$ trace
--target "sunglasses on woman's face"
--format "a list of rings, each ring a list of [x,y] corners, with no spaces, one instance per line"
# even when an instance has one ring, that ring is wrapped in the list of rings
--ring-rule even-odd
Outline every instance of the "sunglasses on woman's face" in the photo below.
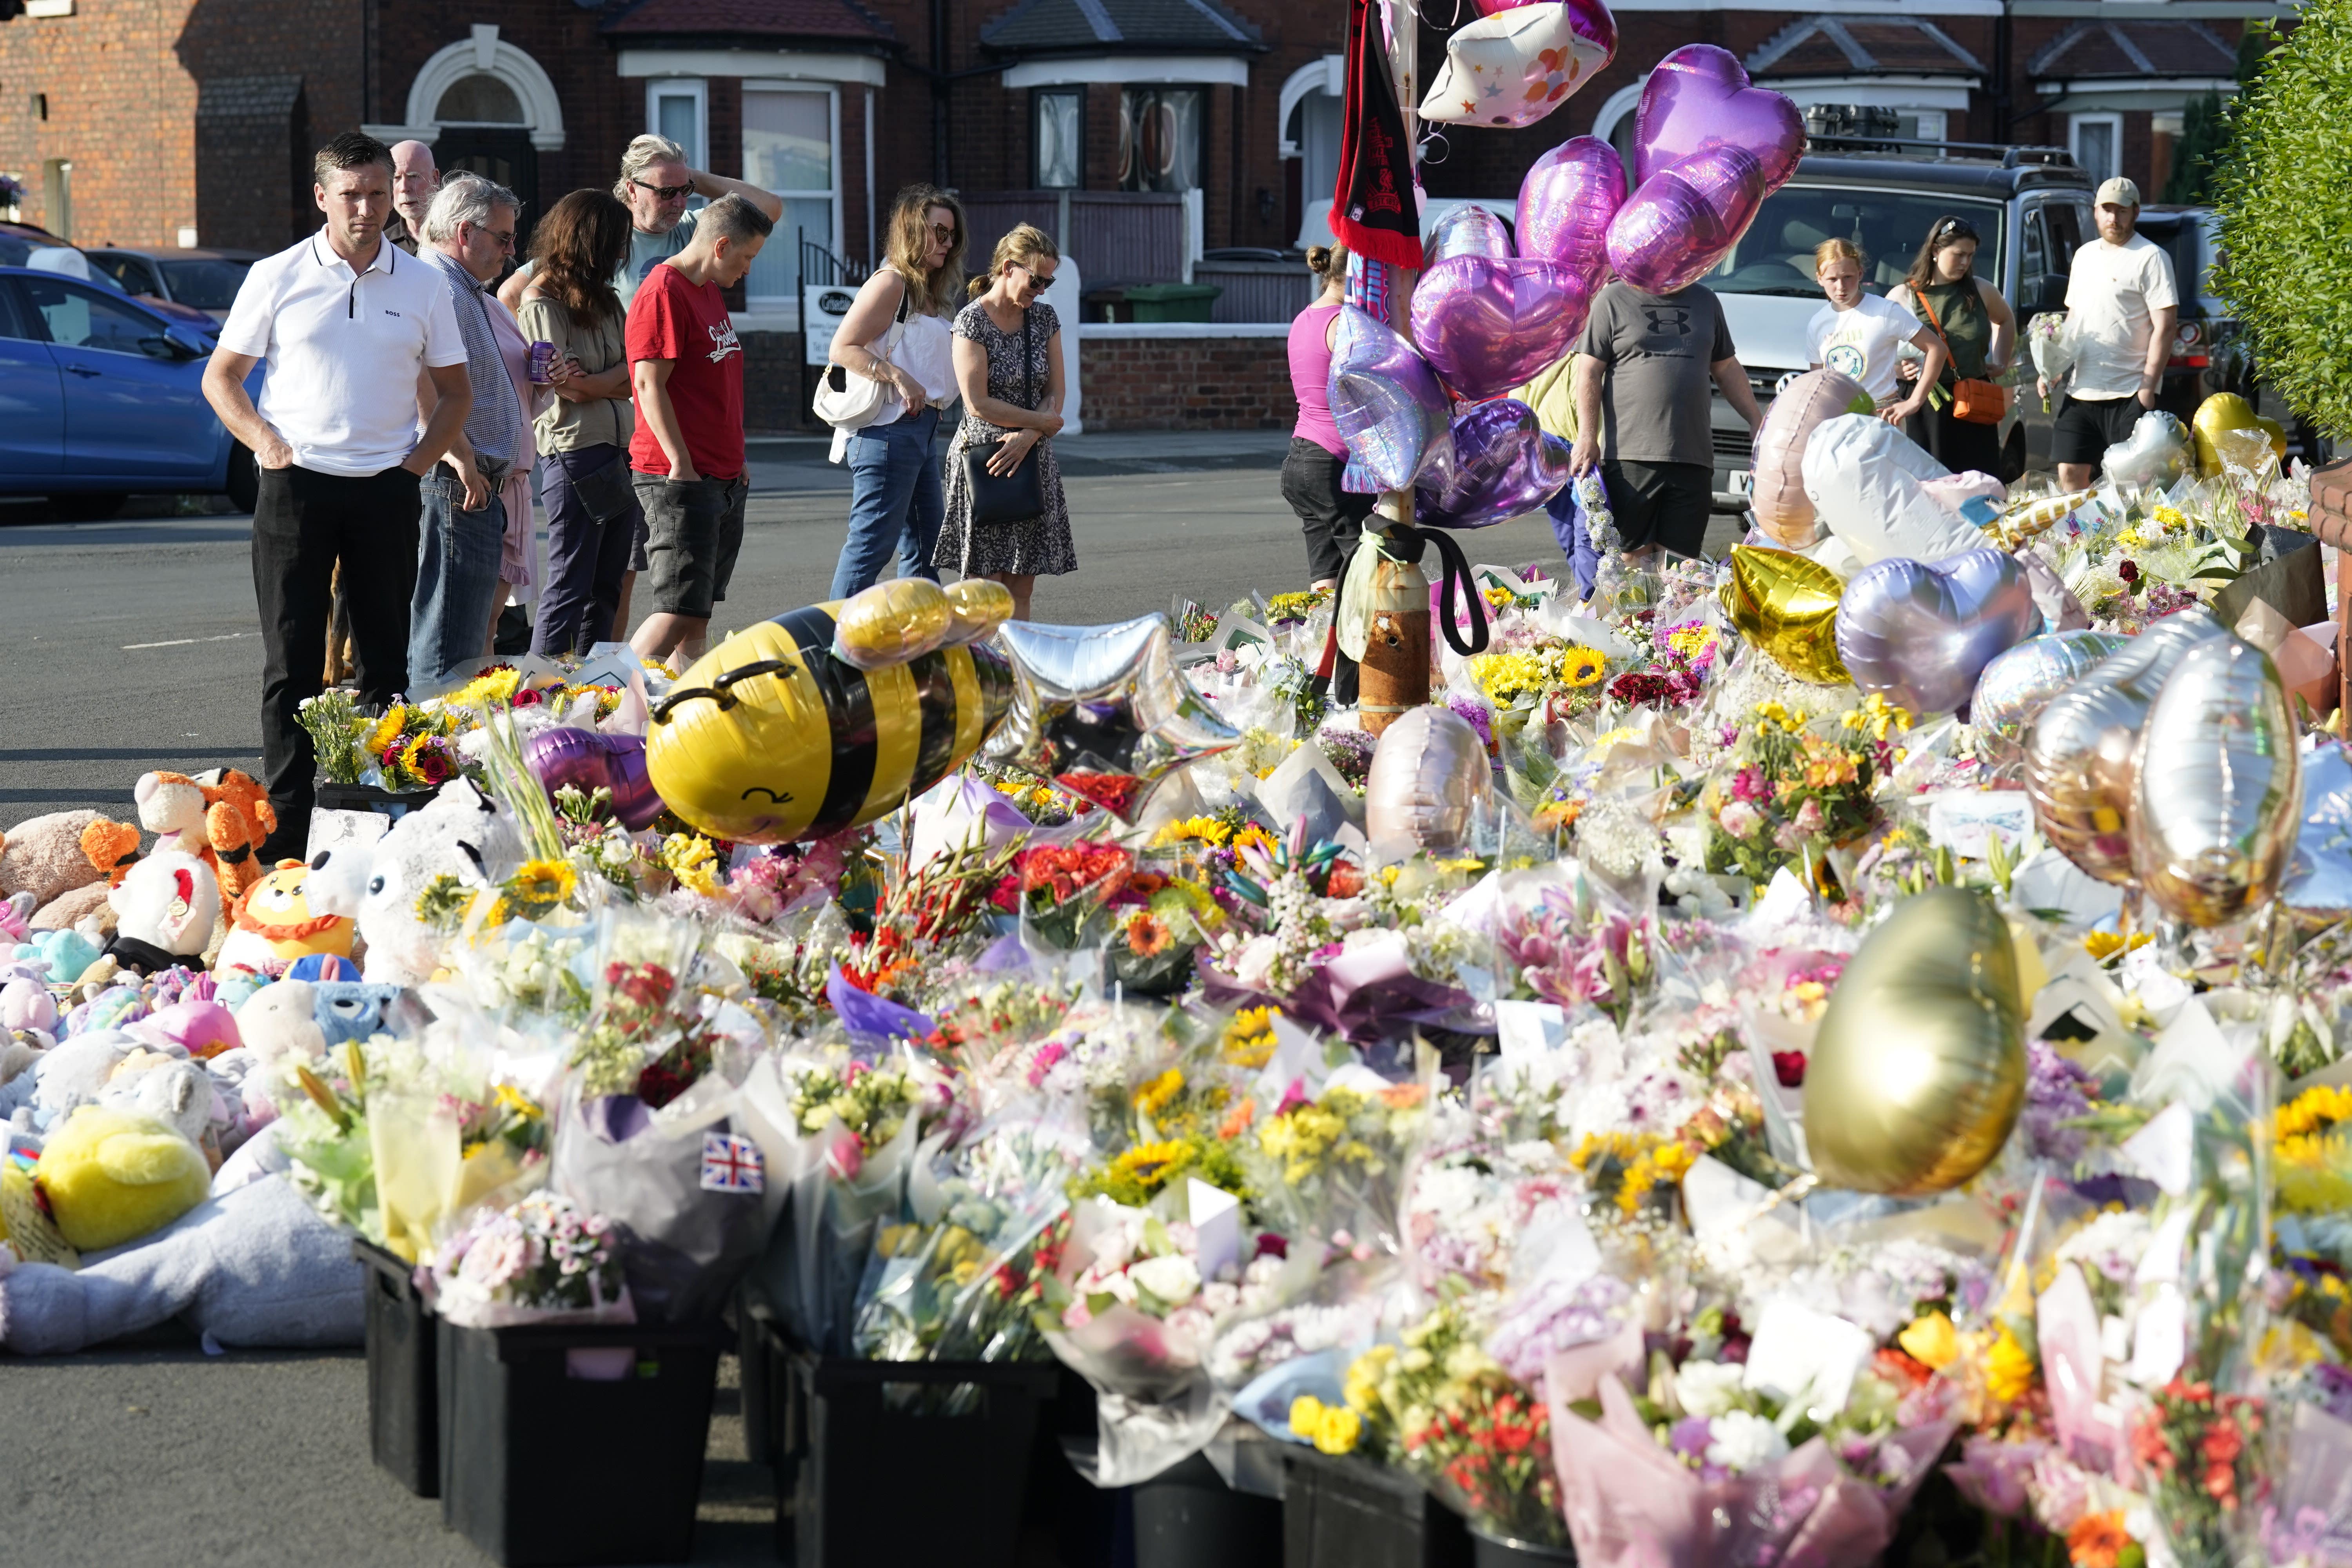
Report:
[[[1054,281],[1052,276],[1042,276],[1027,265],[1015,263],[1028,276],[1033,291],[1041,293],[1050,289]]]
[[[936,242],[943,246],[952,247],[957,236],[957,231],[954,226],[949,225],[933,224],[929,226],[931,235]]]

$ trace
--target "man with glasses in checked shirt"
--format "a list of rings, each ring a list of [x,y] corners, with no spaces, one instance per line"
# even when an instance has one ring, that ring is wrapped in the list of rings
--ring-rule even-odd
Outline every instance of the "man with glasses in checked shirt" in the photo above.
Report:
[[[684,148],[656,133],[637,136],[625,151],[613,194],[630,209],[633,231],[630,259],[614,283],[625,309],[652,267],[684,251],[693,239],[701,214],[687,210],[689,201],[697,195],[714,201],[726,195],[739,195],[774,223],[783,216],[783,199],[748,183],[688,167]],[[502,285],[498,298],[517,311],[532,267],[528,262]]]

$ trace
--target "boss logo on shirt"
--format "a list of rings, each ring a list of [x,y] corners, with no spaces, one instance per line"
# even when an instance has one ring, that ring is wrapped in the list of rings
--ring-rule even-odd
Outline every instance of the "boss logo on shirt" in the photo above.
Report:
[[[729,355],[740,353],[737,331],[730,321],[722,324],[712,324],[708,329],[713,346],[709,357],[712,363],[719,362]]]
[[[395,319],[401,319],[401,313],[395,310],[386,309],[383,313],[387,316]]]

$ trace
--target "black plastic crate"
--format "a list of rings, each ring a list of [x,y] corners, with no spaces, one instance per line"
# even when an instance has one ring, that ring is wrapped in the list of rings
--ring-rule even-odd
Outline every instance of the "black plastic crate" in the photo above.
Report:
[[[376,812],[396,817],[430,803],[436,792],[432,790],[414,791],[394,791],[364,784],[343,784],[319,779],[314,785],[314,806],[322,809]]]
[[[691,1552],[719,1359],[728,1335],[719,1325],[622,1325],[487,1330],[457,1327],[439,1321],[440,1477],[444,1522],[507,1568],[683,1562]]]
[[[1285,1447],[1284,1541],[1286,1568],[1470,1568],[1473,1559],[1472,1541],[1462,1518],[1436,1499],[1412,1475],[1361,1457],[1326,1455],[1307,1447]]]
[[[1057,1363],[891,1363],[820,1358],[774,1337],[768,1347],[772,1460],[775,1468],[778,1555],[802,1568],[892,1568],[900,1563],[953,1563],[960,1568],[1010,1568],[1015,1558],[1041,1407],[1052,1400],[1061,1379]]]
[[[367,1269],[365,1327],[371,1453],[375,1464],[420,1498],[438,1496],[437,1339],[435,1315],[427,1309],[412,1282],[413,1266],[383,1247],[355,1238],[352,1256]]]
[[[1549,1546],[1515,1541],[1473,1530],[1474,1568],[1568,1568],[1578,1561],[1574,1551],[1570,1546]]]
[[[1133,1526],[1136,1568],[1285,1568],[1284,1503],[1274,1499],[1237,1491],[1229,1487],[1205,1455],[1194,1454],[1154,1478],[1133,1488]]]

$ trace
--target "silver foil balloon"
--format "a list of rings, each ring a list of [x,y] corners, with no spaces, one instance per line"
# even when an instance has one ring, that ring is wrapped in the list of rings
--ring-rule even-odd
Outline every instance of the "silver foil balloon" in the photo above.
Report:
[[[2026,742],[2024,778],[2039,827],[2053,847],[2084,873],[2116,886],[2136,886],[2127,826],[2134,807],[2137,773],[2136,751],[2151,704],[2176,665],[2194,646],[2226,634],[2209,616],[2193,609],[2159,620],[2049,701],[2032,723]]]
[[[2105,477],[2117,484],[2169,487],[2195,468],[2195,448],[2189,430],[2176,416],[2162,410],[2152,410],[2140,415],[2126,440],[2106,447],[2101,465]]]
[[[1368,773],[1365,798],[1367,837],[1376,847],[1406,844],[1434,852],[1467,847],[1479,812],[1491,807],[1492,770],[1485,746],[1469,722],[1444,706],[1424,705],[1409,709],[1381,735]]]
[[[2264,904],[2276,892],[2294,851],[2301,790],[2298,734],[2284,685],[2267,654],[2233,636],[2203,641],[2182,656],[2149,710],[2137,749],[2137,807],[2128,826],[2136,877],[2147,896],[2170,915],[2201,929],[2229,923]]]
[[[1981,672],[1969,702],[1969,718],[1975,730],[1977,754],[1992,777],[2007,780],[2021,779],[2026,739],[2033,721],[2047,703],[2129,640],[2121,635],[2072,629],[2033,637],[1995,658]]]
[[[1424,472],[1442,484],[1451,469],[1452,450],[1447,418],[1451,402],[1435,372],[1402,334],[1357,307],[1348,306],[1339,313],[1328,386],[1328,405],[1349,456],[1381,490],[1408,489]]]
[[[1492,525],[1541,509],[1569,480],[1571,448],[1567,442],[1541,429],[1533,409],[1514,398],[1497,398],[1474,406],[1452,423],[1455,466],[1451,480],[1443,486],[1421,485],[1415,520],[1425,526],[1471,530]]]
[[[1493,397],[1525,383],[1568,353],[1589,316],[1593,295],[1592,275],[1537,259],[1457,256],[1427,268],[1412,290],[1411,312],[1414,342],[1454,392],[1468,401]]]
[[[2287,907],[2327,923],[2352,917],[2352,760],[2340,744],[2324,742],[2303,758],[2303,807],[2294,864],[2279,897]]]
[[[1858,686],[1920,715],[1948,713],[1968,700],[1984,667],[2034,632],[2041,621],[2024,571],[2014,558],[1998,550],[1978,549],[1931,563],[1899,558],[1882,560],[1856,574],[1845,584],[1836,620],[1838,656]]]
[[[1424,267],[1433,267],[1440,261],[1456,256],[1471,256],[1499,259],[1508,259],[1514,253],[1510,233],[1500,216],[1477,203],[1465,203],[1435,220],[1423,242]]]
[[[1157,613],[1125,623],[1095,626],[1066,626],[1013,621],[998,634],[1015,677],[1012,710],[984,746],[990,759],[1053,778],[1064,787],[1132,824],[1163,781],[1193,761],[1237,744],[1240,733],[1214,713],[1172,664],[1167,617]]]
[[[565,784],[592,795],[598,787],[610,790],[614,816],[631,831],[643,830],[660,816],[665,805],[649,778],[645,737],[560,726],[543,730],[524,743],[523,763],[551,795]]]
[[[1628,192],[1622,159],[1611,144],[1590,135],[1572,138],[1538,158],[1523,178],[1516,209],[1519,254],[1563,267],[1594,279],[1593,289],[1607,268],[1606,231]]]

